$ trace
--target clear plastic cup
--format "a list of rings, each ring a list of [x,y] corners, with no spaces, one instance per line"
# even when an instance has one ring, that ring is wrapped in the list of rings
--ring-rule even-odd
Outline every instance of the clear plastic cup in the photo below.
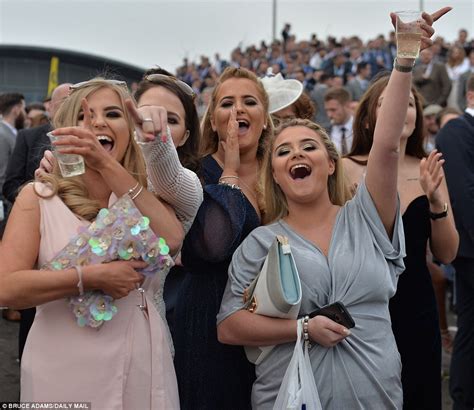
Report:
[[[52,145],[52,151],[58,163],[61,174],[64,177],[70,177],[77,176],[81,175],[85,173],[85,165],[84,160],[82,156],[77,154],[67,154],[61,153],[57,150],[72,147],[66,145],[56,146]],[[56,136],[49,132],[47,134],[51,142],[57,141],[63,137],[61,136]]]
[[[396,22],[397,55],[397,58],[408,58],[413,59],[418,58],[420,49],[422,31],[421,28],[421,24],[422,20],[420,11],[400,11],[395,13],[397,17]]]

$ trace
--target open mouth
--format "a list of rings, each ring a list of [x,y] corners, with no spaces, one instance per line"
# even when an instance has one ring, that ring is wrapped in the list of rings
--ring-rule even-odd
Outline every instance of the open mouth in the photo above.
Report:
[[[113,148],[114,144],[113,140],[109,137],[104,135],[98,135],[97,138],[98,142],[99,141],[106,151],[110,152]]]
[[[239,128],[239,132],[238,130],[239,135],[245,134],[248,131],[249,127],[249,122],[245,120],[237,120],[238,122]]]
[[[298,164],[291,167],[290,172],[291,177],[295,180],[298,179],[303,179],[310,175],[312,171],[310,167],[308,165],[304,164]]]

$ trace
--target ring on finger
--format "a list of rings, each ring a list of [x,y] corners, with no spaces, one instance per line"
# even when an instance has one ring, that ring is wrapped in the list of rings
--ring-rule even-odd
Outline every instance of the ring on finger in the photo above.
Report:
[[[145,118],[141,121],[144,122],[153,122],[152,118]]]

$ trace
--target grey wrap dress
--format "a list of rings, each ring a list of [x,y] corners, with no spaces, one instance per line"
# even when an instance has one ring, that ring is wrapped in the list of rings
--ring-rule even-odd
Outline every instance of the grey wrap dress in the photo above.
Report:
[[[401,409],[403,399],[401,381],[401,364],[392,330],[388,306],[389,300],[395,293],[399,274],[404,270],[403,258],[405,254],[403,226],[398,208],[392,241],[388,236],[364,182],[362,181],[353,199],[349,201],[339,210],[334,227],[327,258],[315,245],[296,233],[288,224],[281,220],[270,225],[257,228],[245,239],[234,255],[229,270],[229,276],[220,311],[217,318],[218,323],[243,307],[243,292],[262,267],[267,252],[276,235],[286,235],[289,239],[302,283],[302,303],[299,316],[307,315],[318,307],[338,301],[344,303],[356,323],[351,335],[334,347],[328,348],[314,343],[309,353],[323,410],[353,409]],[[294,349],[294,343],[285,343],[277,346],[256,369],[257,378],[252,389],[252,406],[256,409],[271,409],[277,396],[280,385]]]

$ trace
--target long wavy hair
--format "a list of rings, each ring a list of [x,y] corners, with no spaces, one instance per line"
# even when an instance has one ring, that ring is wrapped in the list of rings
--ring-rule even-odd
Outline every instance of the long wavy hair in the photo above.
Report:
[[[351,150],[347,156],[350,157],[369,154],[373,143],[373,138],[377,117],[376,113],[379,99],[381,95],[387,86],[390,76],[388,72],[375,78],[360,100],[353,122],[353,141]],[[423,99],[414,86],[411,88],[415,101],[416,115],[415,128],[413,132],[408,138],[406,148],[406,154],[421,159],[427,155],[423,147]]]
[[[129,143],[120,164],[132,175],[136,178],[142,186],[147,187],[147,180],[145,164],[141,151],[134,138],[134,123],[125,106],[125,100],[131,97],[126,87],[109,81],[103,78],[95,78],[76,89],[72,89],[69,95],[64,101],[58,110],[53,120],[53,124],[55,128],[78,126],[79,116],[82,109],[81,103],[83,99],[102,88],[108,88],[114,91],[119,96],[129,131]],[[57,162],[52,173],[39,177],[40,182],[46,183],[52,188],[52,193],[42,197],[48,198],[57,194],[73,213],[89,221],[93,220],[100,209],[99,201],[90,198],[87,187],[81,176],[63,178],[60,173]]]
[[[267,127],[263,130],[259,140],[257,152],[257,158],[262,160],[264,153],[265,141],[271,137],[273,133],[273,126],[272,120],[268,112],[269,102],[268,96],[261,82],[253,72],[243,68],[227,67],[219,78],[211,96],[211,100],[202,122],[201,155],[204,156],[215,153],[218,149],[219,139],[217,132],[212,129],[211,120],[217,101],[217,96],[223,83],[228,80],[236,78],[241,79],[247,79],[255,83],[259,92],[259,97],[263,104],[265,112]]]
[[[263,161],[261,183],[264,196],[264,223],[268,224],[287,216],[289,212],[287,199],[284,193],[274,179],[273,174],[272,158],[273,154],[275,140],[282,131],[288,128],[295,127],[305,127],[315,132],[321,138],[330,159],[334,162],[335,170],[332,175],[328,175],[327,186],[329,196],[331,203],[342,206],[351,198],[351,194],[345,178],[343,166],[336,148],[334,144],[324,129],[317,124],[309,120],[303,119],[291,119],[279,125],[275,132],[275,137],[268,140],[268,143]]]

